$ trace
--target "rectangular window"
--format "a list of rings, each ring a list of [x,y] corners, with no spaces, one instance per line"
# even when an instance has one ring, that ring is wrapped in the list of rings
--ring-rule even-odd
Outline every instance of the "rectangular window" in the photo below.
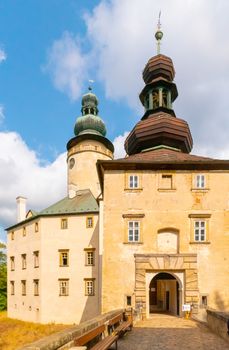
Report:
[[[39,251],[35,251],[33,252],[34,260],[34,268],[40,267],[39,266]]]
[[[201,295],[201,299],[200,302],[201,302],[200,306],[203,308],[207,308],[208,304],[208,296],[206,295]]]
[[[61,220],[61,229],[67,229],[68,227],[68,219],[66,218],[62,219]]]
[[[23,227],[22,231],[22,235],[25,236],[26,236],[26,227]]]
[[[132,302],[131,304],[131,296],[127,296],[126,299],[126,304],[127,306],[131,306]]]
[[[14,231],[12,231],[11,234],[11,240],[14,240]]]
[[[87,216],[89,217],[86,217],[86,228],[92,228],[93,226],[93,217],[89,216],[91,217]]]
[[[194,240],[197,241],[205,241],[206,239],[206,222],[204,221],[195,221],[194,226]]]
[[[94,251],[86,251],[86,265],[89,266],[93,266],[94,264]]]
[[[139,186],[139,177],[136,175],[130,175],[129,178],[129,188],[133,188],[132,189],[140,187]]]
[[[14,271],[15,269],[15,258],[16,257],[12,256],[10,258],[10,263],[11,271]]]
[[[37,221],[35,224],[35,232],[38,232],[39,230],[39,225]]]
[[[39,294],[39,280],[37,279],[35,279],[33,280],[34,284],[34,296],[38,296]]]
[[[69,294],[69,279],[59,279],[59,296],[68,296]]]
[[[22,269],[26,269],[26,254],[21,254],[22,264]]]
[[[138,221],[129,221],[128,224],[128,241],[131,242],[139,242],[140,240],[140,222]]]
[[[69,265],[69,250],[59,250],[59,266],[64,267],[65,267]]]
[[[162,176],[162,188],[165,189],[170,189],[174,188],[171,186],[173,186],[172,179],[172,175],[169,175],[165,174],[163,175]]]
[[[22,295],[25,296],[26,294],[26,280],[21,280]]]
[[[95,279],[85,279],[85,295],[88,296],[94,296],[95,294]]]
[[[201,175],[199,173],[196,177],[196,187],[199,188],[205,188],[205,175]]]
[[[15,282],[14,281],[10,281],[10,294],[13,295],[15,294]]]

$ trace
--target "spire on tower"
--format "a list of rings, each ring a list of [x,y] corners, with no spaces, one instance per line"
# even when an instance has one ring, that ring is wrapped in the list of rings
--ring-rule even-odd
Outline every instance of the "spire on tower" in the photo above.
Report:
[[[160,50],[161,40],[163,36],[163,32],[161,30],[161,24],[160,20],[161,16],[161,10],[159,13],[157,28],[157,30],[155,34],[155,37],[157,41],[157,52],[158,56],[160,54]]]

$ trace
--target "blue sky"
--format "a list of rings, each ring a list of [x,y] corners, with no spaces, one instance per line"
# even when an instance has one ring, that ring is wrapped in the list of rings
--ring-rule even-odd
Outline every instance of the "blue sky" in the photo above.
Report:
[[[87,90],[89,78],[95,80],[93,88],[99,99],[100,114],[107,126],[107,137],[114,142],[117,157],[124,156],[123,143],[127,134],[141,117],[143,112],[138,96],[143,86],[141,74],[147,60],[157,52],[154,36],[159,11],[163,12],[161,18],[164,35],[162,42],[162,53],[172,57],[176,72],[175,82],[178,88],[179,95],[174,107],[177,116],[188,121],[194,140],[194,148],[192,153],[221,158],[229,158],[229,140],[228,136],[229,124],[228,110],[229,62],[229,23],[228,19],[229,5],[228,0],[189,0],[185,2],[181,0],[7,0],[0,0],[0,239],[6,238],[2,228],[15,223],[16,211],[15,199],[19,194],[28,197],[28,208],[39,210],[60,199],[66,194],[66,175],[65,148],[68,140],[72,137],[75,120],[80,115],[81,97]]]

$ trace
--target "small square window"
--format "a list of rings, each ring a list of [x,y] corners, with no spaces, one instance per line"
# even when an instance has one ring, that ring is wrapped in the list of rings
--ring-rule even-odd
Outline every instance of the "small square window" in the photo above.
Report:
[[[35,224],[35,232],[39,232],[39,225],[37,221]]]
[[[91,217],[86,217],[86,227],[88,228],[92,228],[93,226],[93,217],[89,216]]]
[[[134,189],[139,187],[139,177],[136,175],[130,175],[129,178],[129,188],[130,188]]]
[[[194,226],[194,240],[197,241],[205,241],[206,239],[206,222],[204,221],[195,221]]]
[[[37,279],[35,279],[33,280],[34,284],[34,296],[38,296],[39,294],[39,280]]]
[[[68,296],[69,294],[69,279],[59,279],[59,296]]]
[[[196,174],[196,188],[203,188],[201,189],[205,188],[205,181],[206,183],[205,179],[205,175],[198,174],[197,176]]]
[[[15,258],[16,257],[12,256],[10,258],[10,263],[11,271],[14,271],[15,269]]]
[[[140,240],[140,222],[138,221],[129,221],[128,224],[128,241],[131,242],[139,242]]]
[[[95,279],[85,279],[85,295],[88,296],[94,296],[95,294],[95,283],[94,285]]]
[[[22,264],[22,269],[26,269],[26,254],[21,254]]]
[[[59,250],[59,266],[64,267],[70,266],[69,265],[69,250]]]
[[[15,294],[15,282],[14,281],[10,281],[10,294],[13,295]]]
[[[61,220],[61,229],[67,229],[68,227],[68,219],[66,218],[62,219]]]
[[[26,227],[23,227],[22,231],[22,235],[25,236],[26,236]]]
[[[34,258],[34,268],[40,267],[39,266],[39,251],[35,251],[33,252]]]
[[[22,294],[24,297],[26,294],[26,280],[21,280]]]

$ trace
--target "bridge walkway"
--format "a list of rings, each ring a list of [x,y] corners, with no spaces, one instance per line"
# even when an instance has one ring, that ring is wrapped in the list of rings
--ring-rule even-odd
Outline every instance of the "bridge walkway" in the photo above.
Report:
[[[131,332],[127,332],[123,339],[118,340],[118,350],[194,350],[229,350],[229,344],[223,339],[211,332],[204,324],[190,320],[162,314],[154,314],[151,318],[137,323]]]

